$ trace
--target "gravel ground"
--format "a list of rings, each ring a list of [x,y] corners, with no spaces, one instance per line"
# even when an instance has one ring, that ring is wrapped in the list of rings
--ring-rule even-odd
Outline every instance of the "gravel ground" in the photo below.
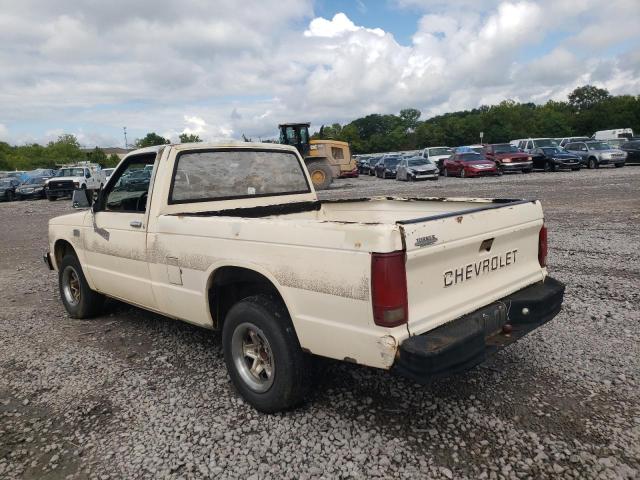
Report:
[[[549,174],[512,175],[488,179],[441,179],[437,182],[410,184],[368,177],[338,181],[322,198],[344,198],[377,195],[471,196],[541,198],[550,230],[550,272],[568,285],[563,311],[557,318],[471,372],[423,387],[377,370],[335,362],[321,361],[314,392],[306,405],[296,411],[270,416],[257,413],[237,398],[227,379],[218,335],[113,301],[108,303],[104,316],[90,321],[68,319],[58,298],[56,275],[44,269],[40,255],[46,248],[46,220],[71,210],[69,201],[31,201],[0,205],[0,478],[319,478],[638,478],[640,474],[640,294],[640,167]]]

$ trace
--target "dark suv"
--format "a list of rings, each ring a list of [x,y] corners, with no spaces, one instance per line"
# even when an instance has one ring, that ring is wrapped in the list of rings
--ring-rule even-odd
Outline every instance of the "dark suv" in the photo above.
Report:
[[[397,167],[402,157],[398,155],[385,155],[376,165],[375,169],[376,177],[386,179],[391,178],[396,178],[397,172]]]

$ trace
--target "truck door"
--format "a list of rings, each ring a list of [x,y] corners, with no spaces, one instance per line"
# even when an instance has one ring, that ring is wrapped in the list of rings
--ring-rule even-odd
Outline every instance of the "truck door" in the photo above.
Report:
[[[140,175],[146,165],[155,165],[156,153],[130,156],[113,174],[113,179],[102,192],[94,208],[92,223],[85,230],[86,269],[96,290],[111,296],[148,308],[157,308],[152,289],[146,248],[148,195],[151,176]]]

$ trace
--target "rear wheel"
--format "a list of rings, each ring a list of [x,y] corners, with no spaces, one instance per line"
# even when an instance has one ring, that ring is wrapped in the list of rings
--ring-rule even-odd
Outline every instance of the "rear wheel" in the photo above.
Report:
[[[104,296],[90,289],[78,260],[74,254],[66,254],[62,260],[59,267],[59,288],[62,301],[65,308],[71,317],[80,319],[93,317],[101,312],[104,301]]]
[[[325,162],[321,161],[312,161],[306,164],[313,184],[316,190],[320,190],[327,189],[333,180],[333,173],[330,167]]]
[[[226,365],[232,382],[242,397],[257,410],[268,413],[284,410],[297,406],[304,400],[309,384],[309,358],[305,355],[300,346],[288,313],[282,302],[270,295],[262,294],[245,298],[233,306],[225,318],[222,334],[223,351]]]

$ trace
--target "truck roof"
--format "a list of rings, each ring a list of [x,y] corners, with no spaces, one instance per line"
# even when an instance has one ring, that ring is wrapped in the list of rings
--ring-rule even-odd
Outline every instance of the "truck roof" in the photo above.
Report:
[[[126,155],[128,156],[147,153],[156,153],[165,148],[166,147],[172,147],[178,150],[188,149],[227,148],[250,149],[260,149],[281,150],[297,152],[296,148],[292,146],[282,144],[274,143],[246,142],[242,141],[223,141],[219,142],[209,142],[181,143],[169,144],[147,147],[131,151]]]

